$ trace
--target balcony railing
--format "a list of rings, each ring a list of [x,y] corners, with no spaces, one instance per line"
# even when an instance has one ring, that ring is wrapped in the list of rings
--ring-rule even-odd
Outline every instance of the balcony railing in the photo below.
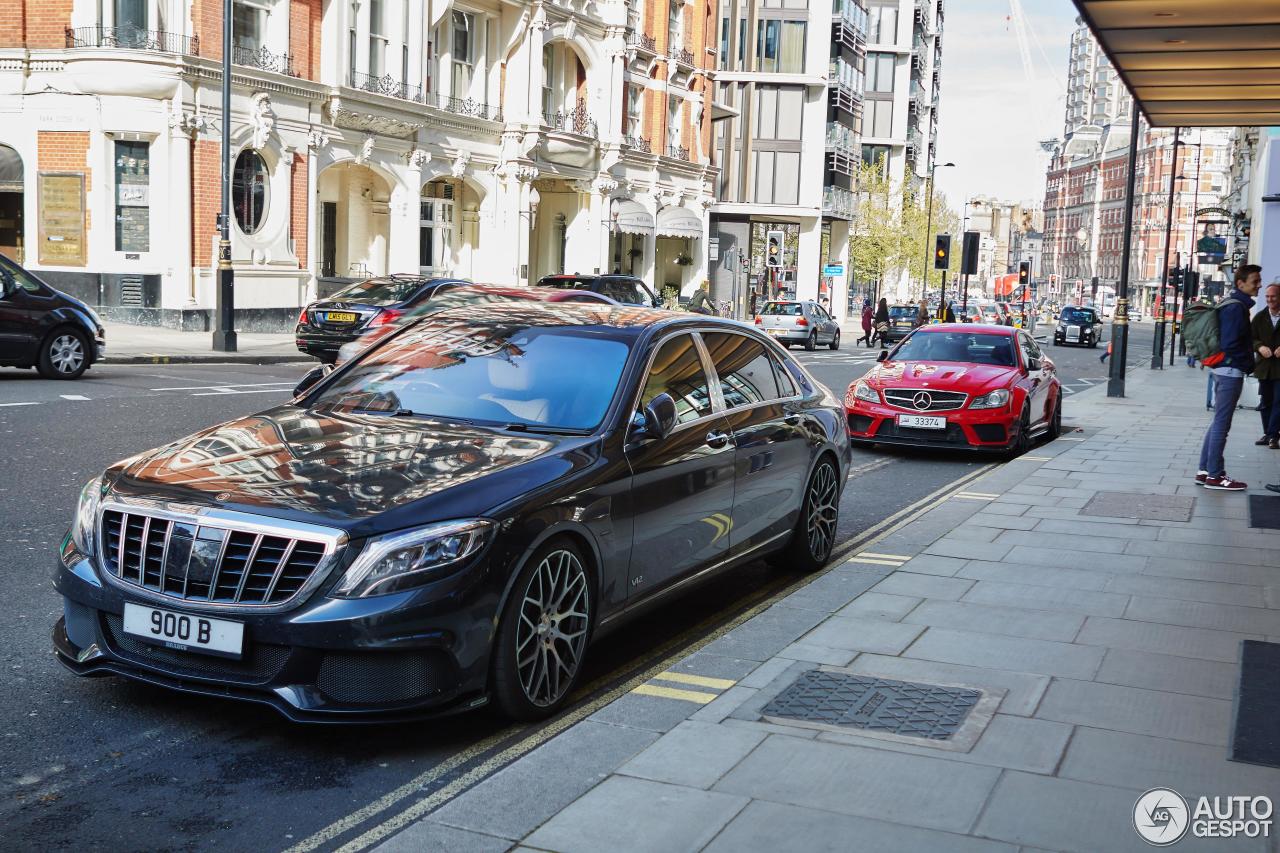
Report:
[[[682,146],[673,144],[669,144],[667,148],[667,156],[676,159],[682,160],[687,162],[690,161],[690,152],[689,148]]]
[[[588,112],[585,105],[585,101],[580,99],[574,109],[566,113],[562,111],[544,114],[544,121],[551,129],[570,132],[580,135],[596,138],[598,134],[597,125]]]
[[[638,135],[623,135],[623,145],[641,153],[647,154],[651,153],[651,143],[649,139]]]
[[[419,85],[410,84],[397,80],[389,74],[377,77],[357,72],[350,72],[350,87],[364,91],[400,99],[420,104],[425,103],[423,87]]]
[[[868,23],[868,13],[856,0],[833,0],[833,19],[841,19],[850,24],[864,36],[866,32]]]
[[[433,97],[434,105],[443,110],[457,115],[466,116],[491,121],[503,121],[503,116],[500,107],[482,102],[469,98],[462,99],[450,96],[437,95],[428,97]]]
[[[632,46],[641,50],[654,54],[656,54],[656,39],[654,36],[645,34],[635,30],[631,30],[627,35],[627,43]]]
[[[674,47],[671,52],[671,56],[677,63],[692,67],[694,66],[695,60],[693,52],[683,47]]]
[[[199,37],[161,31],[149,31],[130,26],[111,27],[99,26],[65,28],[66,48],[115,48],[145,50],[184,55],[199,56]]]
[[[290,76],[297,76],[294,70],[291,55],[284,53],[273,53],[265,47],[253,48],[234,46],[232,50],[232,62],[236,65],[270,71]]]
[[[857,142],[857,136],[850,127],[834,122],[829,122],[827,127],[826,140],[826,147],[830,150],[834,150],[845,153],[851,153],[856,150]]]
[[[849,219],[853,219],[856,205],[856,196],[852,191],[832,186],[828,186],[823,188],[823,215]]]

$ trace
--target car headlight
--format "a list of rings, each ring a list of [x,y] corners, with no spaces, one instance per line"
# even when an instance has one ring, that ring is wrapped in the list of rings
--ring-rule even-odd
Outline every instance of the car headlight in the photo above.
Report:
[[[854,398],[874,403],[880,403],[880,398],[879,393],[863,381],[860,380],[854,384]]]
[[[97,515],[102,493],[102,477],[96,477],[88,482],[81,491],[71,532],[73,542],[82,553],[88,556],[92,556],[96,553],[95,536]]]
[[[337,597],[354,598],[390,593],[429,582],[434,571],[462,560],[476,553],[488,542],[494,526],[493,522],[483,519],[467,519],[429,525],[406,532],[387,535],[373,539],[347,570],[331,594]]]
[[[1004,407],[1009,403],[1011,396],[1008,390],[1003,388],[994,390],[985,395],[978,397],[971,402],[970,409],[992,409]]]

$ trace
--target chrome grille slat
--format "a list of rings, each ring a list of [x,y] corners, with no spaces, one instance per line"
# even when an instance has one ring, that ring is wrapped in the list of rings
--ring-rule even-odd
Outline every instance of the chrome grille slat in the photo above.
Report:
[[[174,526],[173,522],[171,521],[167,524],[161,559],[159,581],[158,588],[163,592],[166,585],[166,580],[167,562],[169,551],[169,546]]]
[[[915,388],[893,388],[884,390],[885,401],[889,406],[913,412],[938,411],[953,411],[963,408],[968,398],[967,394],[960,392]],[[931,399],[927,408],[920,408],[915,405],[915,398],[922,393],[927,393]]]
[[[117,552],[117,563],[116,570],[118,576],[124,579],[125,563],[124,557],[125,553],[125,542],[127,534],[127,528],[129,516],[127,513],[121,513],[121,517],[119,530]]]
[[[268,587],[263,597],[264,602],[269,602],[283,572],[288,563],[297,544],[297,540],[289,540],[288,544],[283,554],[279,559]]]
[[[218,580],[221,573],[226,556],[227,549],[233,535],[229,532],[223,539],[218,558],[214,568],[214,572],[207,589],[206,597],[210,602],[214,599],[216,592]]]
[[[139,565],[138,574],[140,583],[145,585],[146,579],[147,546],[151,523],[151,519],[148,515],[143,517],[143,526],[140,538],[139,557]]]
[[[240,601],[253,563],[256,557],[261,544],[264,538],[264,534],[258,534],[247,557],[246,562],[237,586],[237,589],[233,597],[233,601]]]

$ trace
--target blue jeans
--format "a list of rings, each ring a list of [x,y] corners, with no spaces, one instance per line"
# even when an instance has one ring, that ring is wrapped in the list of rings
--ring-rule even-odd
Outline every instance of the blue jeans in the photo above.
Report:
[[[1225,476],[1224,450],[1236,406],[1243,388],[1244,378],[1223,376],[1213,374],[1214,407],[1213,418],[1202,445],[1199,468],[1213,477]]]

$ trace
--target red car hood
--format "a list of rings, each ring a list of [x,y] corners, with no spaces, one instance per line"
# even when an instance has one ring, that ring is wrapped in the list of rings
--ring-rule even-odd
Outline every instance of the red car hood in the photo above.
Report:
[[[957,391],[969,394],[981,394],[997,388],[1010,386],[1020,373],[1019,368],[993,365],[943,362],[906,361],[902,362],[889,361],[879,364],[863,378],[872,388],[922,388]]]

